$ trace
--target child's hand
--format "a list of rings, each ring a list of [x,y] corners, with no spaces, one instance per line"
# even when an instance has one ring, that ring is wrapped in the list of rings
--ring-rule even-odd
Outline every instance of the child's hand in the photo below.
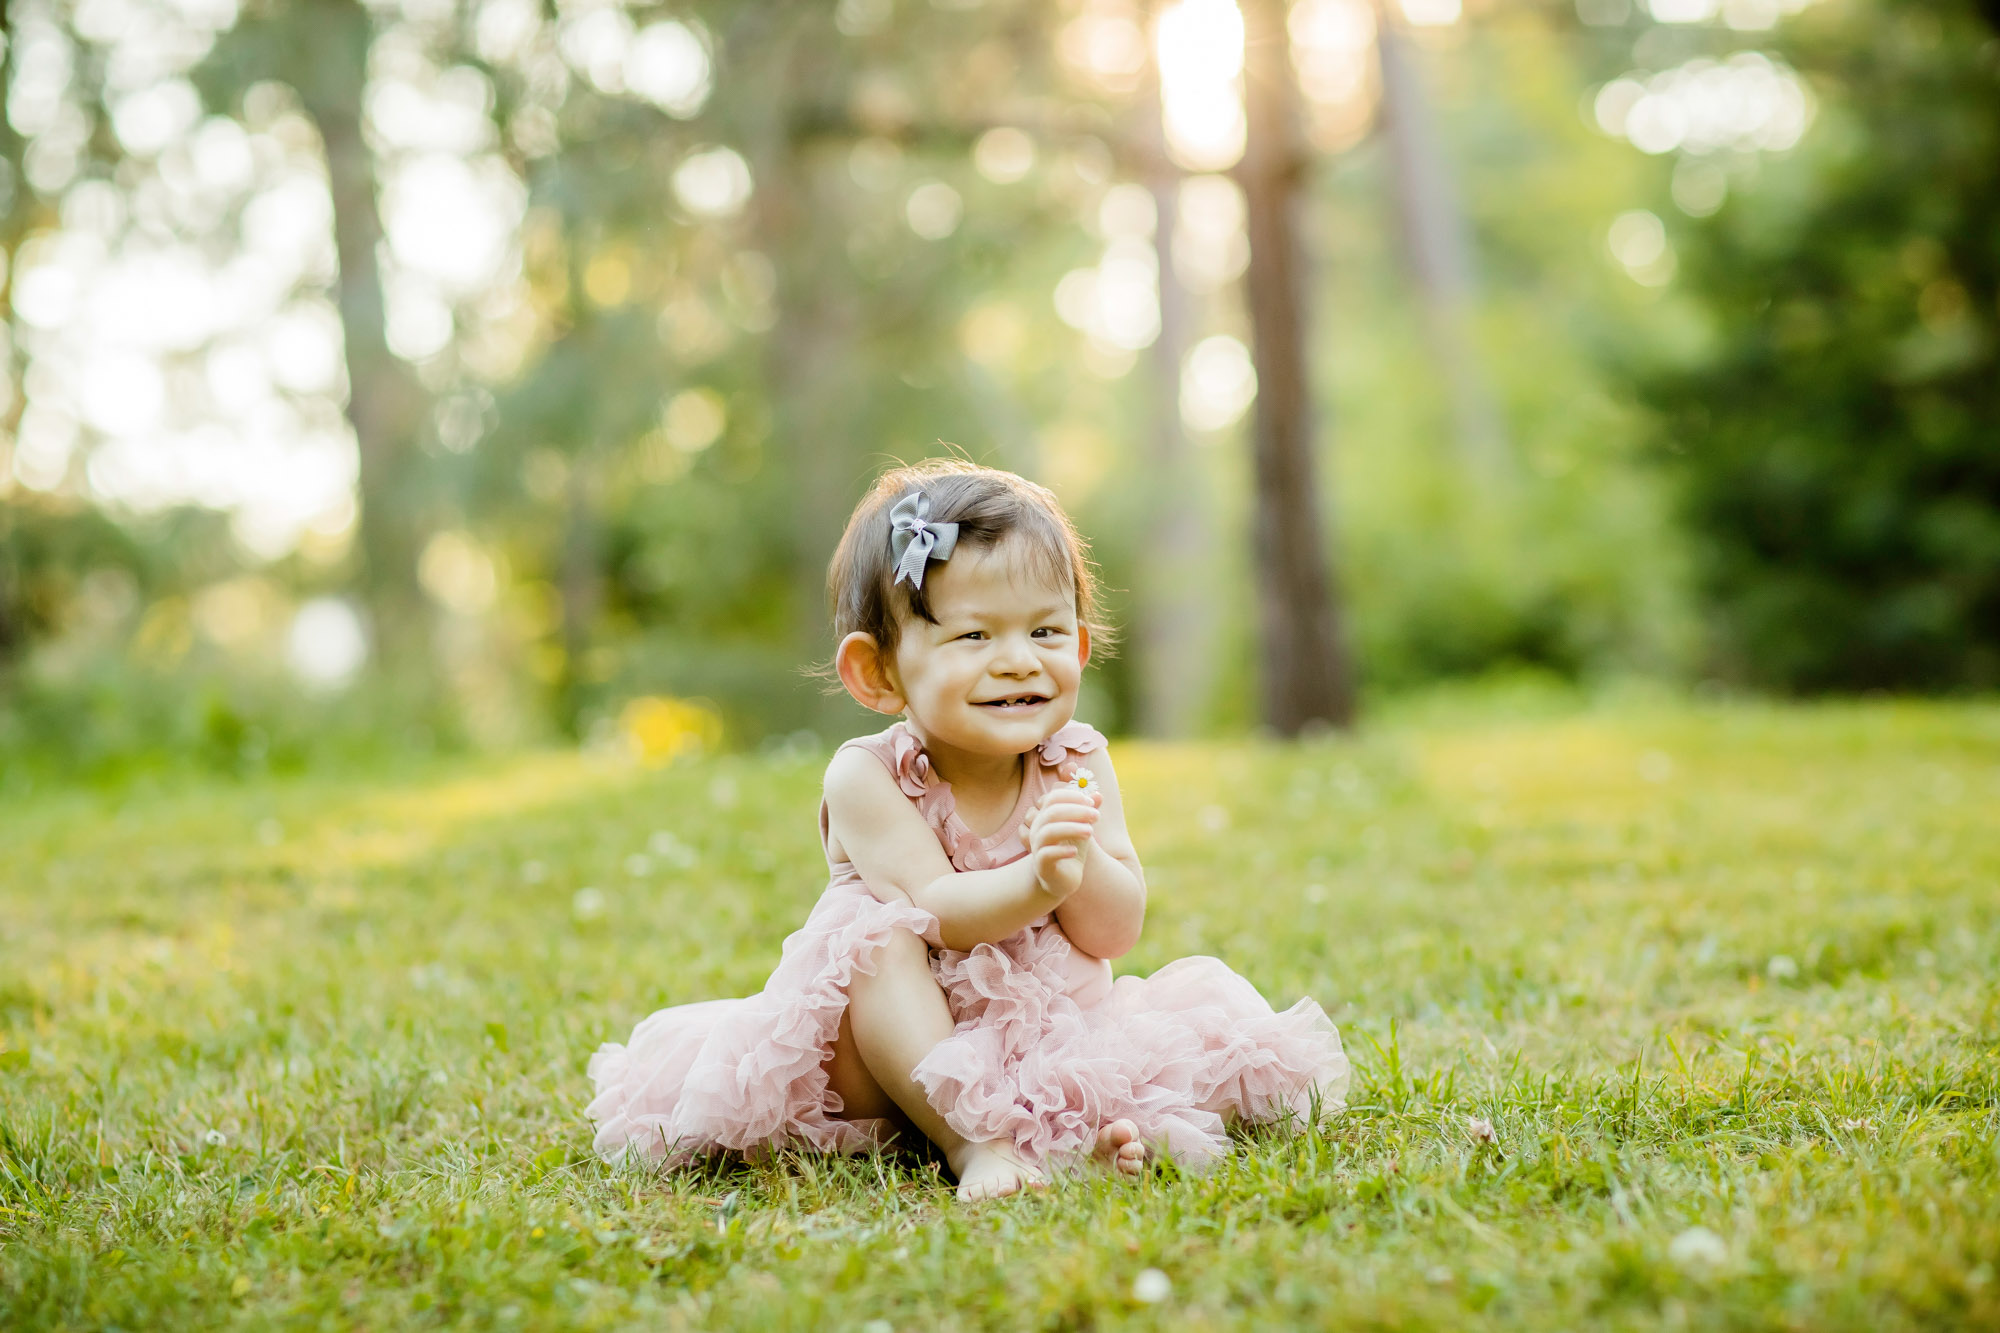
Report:
[[[1081,883],[1099,815],[1100,795],[1094,790],[1087,792],[1067,784],[1053,788],[1038,802],[1027,823],[1025,836],[1038,885],[1043,893],[1060,902],[1075,892]]]

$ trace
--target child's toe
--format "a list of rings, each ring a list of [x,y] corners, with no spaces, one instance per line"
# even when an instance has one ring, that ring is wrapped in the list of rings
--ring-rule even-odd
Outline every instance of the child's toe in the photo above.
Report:
[[[1123,1145],[1118,1149],[1114,1159],[1116,1168],[1120,1172],[1127,1175],[1137,1175],[1142,1173],[1145,1167],[1148,1155],[1145,1146],[1134,1140]]]

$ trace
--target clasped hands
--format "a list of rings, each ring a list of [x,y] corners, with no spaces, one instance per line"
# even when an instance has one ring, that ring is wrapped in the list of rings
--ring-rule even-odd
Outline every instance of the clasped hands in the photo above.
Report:
[[[1081,885],[1100,812],[1102,796],[1096,789],[1085,791],[1067,782],[1046,792],[1023,823],[1023,833],[1039,891],[1058,904],[1073,894]]]

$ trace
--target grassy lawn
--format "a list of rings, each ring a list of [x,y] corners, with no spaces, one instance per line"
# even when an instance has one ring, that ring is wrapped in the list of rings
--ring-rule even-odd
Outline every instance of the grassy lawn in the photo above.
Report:
[[[1340,1024],[1357,1069],[1348,1113],[1303,1133],[1248,1136],[1233,1162],[1205,1176],[1086,1181],[1045,1196],[961,1209],[930,1162],[913,1156],[722,1165],[661,1179],[603,1168],[589,1156],[584,1060],[656,1006],[755,990],[825,880],[812,817],[823,756],[727,758],[653,771],[567,754],[256,784],[178,781],[140,793],[43,792],[0,810],[0,1327],[390,1326],[877,1329],[1353,1326],[1889,1329],[2000,1322],[2000,707],[1883,704],[1806,710],[1667,706],[1522,719],[1410,718],[1348,743],[1123,748],[1119,760],[1154,895],[1145,941],[1120,969],[1146,971],[1187,952],[1219,954],[1281,1004],[1311,992]]]

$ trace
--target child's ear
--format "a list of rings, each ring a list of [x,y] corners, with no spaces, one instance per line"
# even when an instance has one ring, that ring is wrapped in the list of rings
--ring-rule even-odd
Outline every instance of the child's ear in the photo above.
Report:
[[[893,714],[903,712],[905,700],[895,681],[891,665],[873,636],[857,630],[843,638],[836,651],[834,666],[841,682],[851,696],[863,706],[878,713]]]
[[[1079,622],[1078,630],[1079,652],[1079,665],[1081,669],[1087,667],[1090,659],[1091,651],[1091,642],[1089,625]]]

